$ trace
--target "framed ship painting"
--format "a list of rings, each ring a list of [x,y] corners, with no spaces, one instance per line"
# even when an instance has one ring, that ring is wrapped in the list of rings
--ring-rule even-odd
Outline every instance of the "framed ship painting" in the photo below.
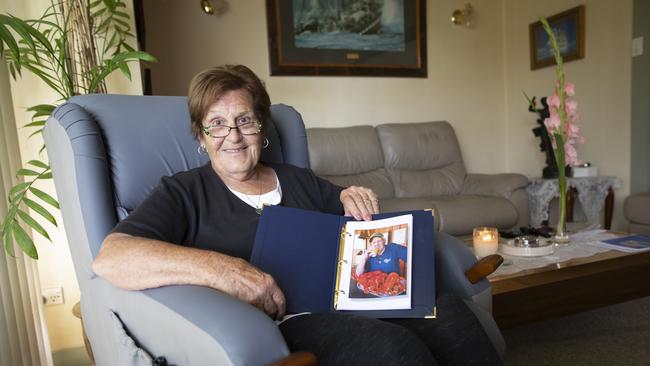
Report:
[[[355,76],[427,77],[426,54],[426,41],[425,0],[267,0],[267,20],[271,75],[296,75],[329,76],[340,75]]]

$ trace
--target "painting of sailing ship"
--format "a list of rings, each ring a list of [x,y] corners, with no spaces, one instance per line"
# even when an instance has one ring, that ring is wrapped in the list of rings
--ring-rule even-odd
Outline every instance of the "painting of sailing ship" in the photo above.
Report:
[[[556,37],[556,38],[560,52],[565,54],[569,52],[575,51],[577,44],[576,36],[575,19],[567,19],[553,27],[553,31]],[[536,36],[540,41],[537,47],[537,56],[539,60],[553,57],[553,54],[551,42],[547,34],[543,30],[536,35]]]
[[[404,51],[405,47],[404,30],[404,7],[403,0],[293,0],[295,46],[299,48],[316,48],[362,50],[393,51]]]
[[[555,34],[562,57],[564,62],[584,58],[584,4],[548,18],[548,21]],[[555,63],[549,38],[539,21],[530,25],[531,59],[531,69],[535,69],[556,64]]]
[[[325,76],[333,75],[426,77],[426,0],[266,0],[271,75],[302,75]]]

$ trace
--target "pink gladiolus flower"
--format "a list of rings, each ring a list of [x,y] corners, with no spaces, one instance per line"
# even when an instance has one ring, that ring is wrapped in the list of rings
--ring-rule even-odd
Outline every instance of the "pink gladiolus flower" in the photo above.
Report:
[[[577,111],[577,105],[578,105],[577,101],[571,99],[565,101],[565,110],[568,115],[574,115]]]
[[[569,136],[577,136],[580,131],[580,126],[574,123],[568,123],[564,126],[566,126],[566,131]]]
[[[566,123],[565,126],[566,133],[569,138],[574,138],[578,136],[579,130],[579,126],[575,124],[571,123]]]
[[[577,122],[580,118],[580,113],[577,111],[573,112],[575,113],[569,114],[568,115],[568,123],[577,123]]]
[[[565,92],[567,96],[573,96],[575,93],[575,88],[574,84],[569,82],[565,82]]]
[[[577,157],[577,152],[574,146],[568,142],[564,144],[565,159],[565,163],[568,165],[576,165],[580,164],[580,162]]]
[[[555,93],[547,98],[547,103],[551,109],[555,109],[559,108],[560,104],[560,100],[558,96]]]
[[[549,133],[552,134],[559,128],[561,123],[559,115],[555,109],[551,109],[550,112],[550,117],[545,119],[544,123]]]

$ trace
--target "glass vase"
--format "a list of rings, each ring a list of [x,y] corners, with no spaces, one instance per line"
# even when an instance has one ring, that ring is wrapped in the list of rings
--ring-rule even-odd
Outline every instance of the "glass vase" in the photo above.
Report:
[[[556,228],[556,232],[553,238],[554,243],[557,245],[567,245],[570,243],[570,239],[568,234],[566,230],[566,224],[564,220],[559,220]]]
[[[568,245],[570,241],[569,236],[566,230],[566,205],[567,195],[566,178],[563,170],[559,175],[558,179],[559,191],[560,194],[558,222],[556,228],[556,232],[554,238],[554,243],[557,245]]]

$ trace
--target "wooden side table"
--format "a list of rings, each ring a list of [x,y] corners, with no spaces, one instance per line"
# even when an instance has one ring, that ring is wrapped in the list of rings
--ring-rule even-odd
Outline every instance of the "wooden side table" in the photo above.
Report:
[[[573,221],[573,215],[576,199],[580,202],[589,222],[598,220],[601,210],[605,209],[605,220],[604,225],[605,229],[610,229],[613,214],[614,190],[622,185],[619,178],[611,176],[597,176],[593,177],[581,177],[577,178],[567,177],[567,222]],[[529,221],[531,226],[536,227],[548,222],[549,215],[549,207],[552,199],[559,196],[558,179],[552,179],[532,178],[527,188],[529,203]]]
[[[613,216],[614,198],[614,192],[612,187],[609,187],[605,198],[604,207],[604,227],[606,230],[610,230]],[[575,187],[569,187],[567,194],[567,222],[573,222],[574,207],[576,196],[579,193]]]
[[[72,311],[73,315],[81,320],[82,325],[82,329],[85,347],[88,355],[91,361],[91,365],[95,365],[95,362],[91,346],[84,329],[83,326],[83,320],[80,307],[80,302],[78,302],[73,306]]]

